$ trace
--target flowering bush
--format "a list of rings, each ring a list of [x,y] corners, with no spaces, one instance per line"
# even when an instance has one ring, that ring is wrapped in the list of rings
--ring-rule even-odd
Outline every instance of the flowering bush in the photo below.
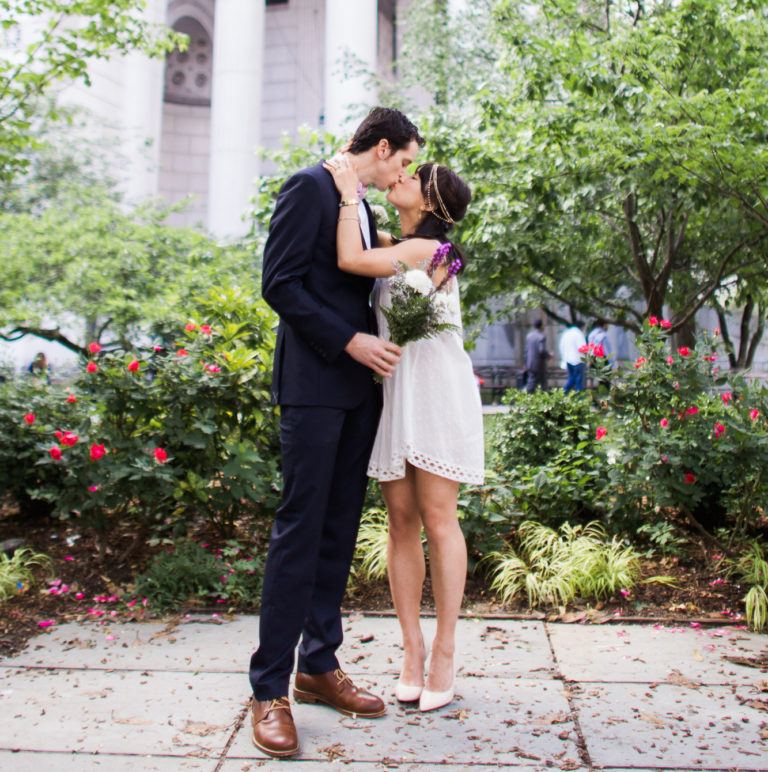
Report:
[[[38,442],[38,466],[50,468],[49,482],[45,494],[63,517],[75,512],[98,531],[105,532],[112,523],[132,516],[144,527],[161,524],[182,533],[196,515],[214,523],[223,531],[229,530],[242,509],[271,512],[276,502],[277,428],[269,393],[271,361],[274,343],[272,314],[263,303],[235,290],[213,290],[189,311],[199,321],[166,325],[159,331],[164,343],[136,351],[106,353],[96,344],[89,348],[91,359],[72,389],[81,408],[78,420],[46,427],[47,443]]]
[[[578,393],[563,394],[560,390],[532,392],[510,391],[504,401],[511,407],[508,413],[499,417],[494,426],[492,445],[494,449],[492,467],[509,490],[514,514],[520,519],[529,519],[549,523],[560,523],[574,518],[586,521],[604,513],[607,478],[603,434],[590,400]]]

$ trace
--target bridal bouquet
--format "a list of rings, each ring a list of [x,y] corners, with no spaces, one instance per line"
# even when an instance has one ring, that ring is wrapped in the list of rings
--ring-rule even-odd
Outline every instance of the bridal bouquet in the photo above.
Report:
[[[445,321],[446,316],[450,313],[453,297],[438,291],[429,275],[450,249],[450,245],[445,245],[439,249],[427,270],[415,269],[401,264],[401,270],[390,281],[391,307],[381,309],[388,323],[391,341],[400,347],[410,342],[432,337],[447,331],[455,331],[459,329],[456,325]],[[447,279],[456,274],[461,267],[461,260],[455,260],[448,269]]]

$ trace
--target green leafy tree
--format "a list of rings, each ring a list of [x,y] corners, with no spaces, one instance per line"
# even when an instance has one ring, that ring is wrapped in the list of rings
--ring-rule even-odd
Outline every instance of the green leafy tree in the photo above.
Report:
[[[0,30],[5,46],[0,54],[0,179],[9,180],[29,165],[28,153],[35,144],[35,116],[39,114],[41,99],[55,82],[80,81],[89,84],[88,64],[93,61],[138,50],[152,56],[161,56],[176,46],[186,46],[186,37],[148,22],[141,14],[146,5],[145,0],[0,0]],[[55,114],[52,104],[47,112]]]
[[[251,286],[257,279],[251,251],[239,246],[222,246],[192,229],[171,227],[164,224],[170,209],[149,204],[128,212],[103,191],[73,189],[39,214],[0,214],[0,239],[4,246],[4,280],[0,288],[0,340],[13,341],[29,335],[56,342],[85,357],[87,341],[97,340],[112,348],[131,348],[148,333],[153,324],[168,317],[168,310],[181,307],[186,299],[220,282]]]

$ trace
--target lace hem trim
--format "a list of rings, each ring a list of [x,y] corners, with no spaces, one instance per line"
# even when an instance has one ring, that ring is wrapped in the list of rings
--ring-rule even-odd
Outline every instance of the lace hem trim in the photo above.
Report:
[[[461,483],[480,484],[484,483],[484,470],[473,469],[447,463],[407,446],[400,454],[393,454],[387,467],[383,467],[370,463],[367,472],[368,476],[381,481],[392,481],[405,477],[405,461],[410,462],[413,466],[436,475]]]

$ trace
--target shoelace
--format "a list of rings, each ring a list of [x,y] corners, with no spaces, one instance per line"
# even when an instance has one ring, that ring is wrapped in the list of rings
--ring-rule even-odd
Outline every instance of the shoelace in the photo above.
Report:
[[[337,680],[337,685],[340,686],[346,681],[349,685],[349,686],[354,688],[353,682],[345,672],[339,668],[335,670],[334,674]]]

